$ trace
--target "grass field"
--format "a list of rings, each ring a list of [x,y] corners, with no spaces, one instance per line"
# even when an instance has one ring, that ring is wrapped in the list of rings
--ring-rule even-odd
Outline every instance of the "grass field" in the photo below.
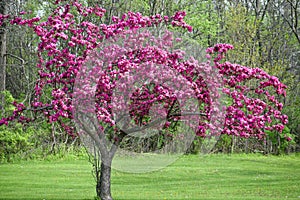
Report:
[[[280,200],[285,199],[295,199],[300,200],[300,155],[282,156],[266,156],[250,154],[251,155],[230,155],[184,156],[171,165],[161,170],[149,173],[138,174],[122,173],[117,171],[113,171],[112,178],[112,192],[115,200],[121,200],[126,199],[130,200],[151,199],[167,200],[178,199],[226,199],[230,200],[245,199],[249,200],[276,199]],[[10,164],[0,164],[0,200],[23,200],[78,199],[93,199],[95,195],[94,182],[91,172],[91,167],[87,160],[65,159],[66,160],[44,161],[32,161]]]

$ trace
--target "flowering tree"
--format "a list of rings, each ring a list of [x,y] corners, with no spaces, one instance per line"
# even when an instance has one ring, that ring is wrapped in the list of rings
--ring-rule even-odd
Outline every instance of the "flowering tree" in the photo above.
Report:
[[[112,17],[113,24],[94,24],[92,19],[103,17],[105,10],[98,7],[86,7],[75,0],[71,2],[56,0],[57,6],[44,22],[38,17],[29,19],[25,17],[4,15],[0,15],[0,24],[8,21],[12,24],[31,27],[40,39],[37,56],[40,58],[37,64],[39,76],[35,86],[35,97],[31,104],[26,106],[20,103],[13,104],[16,108],[12,115],[0,120],[0,125],[7,125],[16,120],[23,123],[27,123],[34,120],[25,116],[25,111],[41,113],[49,123],[58,122],[69,135],[87,135],[93,140],[99,156],[94,159],[101,162],[100,166],[96,165],[97,184],[96,188],[97,194],[102,200],[112,200],[110,189],[110,177],[112,160],[118,148],[125,137],[136,133],[149,134],[148,128],[160,130],[159,134],[169,134],[177,130],[176,127],[185,124],[195,135],[207,138],[222,134],[262,138],[267,130],[275,130],[281,132],[287,122],[287,117],[281,113],[283,104],[279,102],[279,96],[284,95],[286,87],[275,77],[270,75],[258,68],[251,68],[223,61],[227,51],[234,47],[227,44],[218,44],[206,50],[206,61],[200,63],[197,59],[185,55],[184,51],[175,47],[181,41],[170,32],[161,30],[163,26],[192,30],[184,21],[185,12],[177,12],[172,17],[156,15],[149,17],[143,16],[139,13],[128,12],[120,18]],[[221,95],[230,100],[226,106],[222,106]],[[156,35],[148,31],[150,27],[160,32]],[[26,11],[19,14],[26,16]],[[46,93],[50,91],[51,95]]]

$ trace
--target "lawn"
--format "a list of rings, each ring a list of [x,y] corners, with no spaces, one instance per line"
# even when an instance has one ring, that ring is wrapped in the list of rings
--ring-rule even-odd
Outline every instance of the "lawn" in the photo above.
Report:
[[[251,155],[213,155],[199,156],[195,155],[183,156],[174,163],[163,169],[149,173],[134,174],[118,172],[114,170],[112,176],[112,192],[115,200],[121,200],[126,199],[130,200],[153,199],[163,200],[180,199],[226,199],[231,200],[244,199],[263,200],[276,199],[280,200],[285,199],[295,199],[300,200],[300,155],[280,156],[266,156],[250,154]],[[0,164],[0,200],[22,199],[31,200],[47,200],[54,199],[58,200],[77,199],[93,199],[95,195],[94,182],[91,172],[91,166],[87,160],[65,159],[66,160],[44,161],[32,161],[10,164]]]

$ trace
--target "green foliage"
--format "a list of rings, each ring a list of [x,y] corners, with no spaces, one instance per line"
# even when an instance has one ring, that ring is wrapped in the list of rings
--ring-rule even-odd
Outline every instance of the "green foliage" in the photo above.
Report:
[[[14,108],[15,108],[12,104],[15,100],[12,95],[8,90],[7,90],[0,92],[0,96],[3,95],[4,95],[5,101],[5,105],[0,105],[4,108],[4,112],[9,113],[13,112]],[[0,112],[0,119],[2,115],[1,114]]]
[[[16,124],[15,128],[10,128],[2,126],[0,128],[0,163],[3,162],[8,162],[12,161],[12,160],[16,154],[19,154],[26,151],[31,147],[32,147],[33,143],[30,142],[29,139],[32,134],[32,130],[28,129],[27,131],[24,131],[22,125],[20,124]]]
[[[203,142],[204,139],[201,137],[195,137],[195,138],[192,143],[190,147],[187,152],[188,153],[195,154],[199,154],[201,150],[201,146]]]
[[[0,126],[0,163],[3,162],[12,161],[16,154],[28,150],[32,144],[29,142],[30,132],[24,132],[23,127],[23,125],[16,123],[14,127]],[[11,113],[13,112],[15,108],[12,104],[15,100],[10,92],[6,90],[0,93],[5,96],[5,105],[3,106],[5,114],[6,113]],[[0,113],[0,117],[1,119],[1,115]]]
[[[186,20],[186,22],[192,26],[193,26],[194,31],[193,29],[194,34],[193,39],[197,40],[200,44],[205,46],[209,46],[213,45],[211,39],[216,38],[219,28],[219,22],[217,13],[212,9],[214,9],[214,5],[212,1],[210,0],[206,1],[202,1],[196,0],[197,1],[192,3],[190,2],[183,3],[183,7],[182,10],[185,10],[187,15]]]
[[[217,150],[225,153],[227,152],[228,154],[230,151],[230,150],[232,143],[232,136],[228,135],[221,135],[215,147],[215,149],[219,149]]]
[[[291,130],[292,134],[298,135],[298,139],[300,143],[300,94],[300,82],[296,83],[294,82],[298,81],[296,79],[293,81],[289,81],[290,88],[288,88],[286,102],[284,109],[283,107],[283,112],[289,116],[289,121],[288,125]]]
[[[17,123],[12,127],[0,126],[0,163],[12,162],[16,162],[20,160],[52,160],[64,158],[69,158],[86,157],[86,153],[85,149],[81,147],[78,143],[69,143],[68,139],[62,138],[67,141],[62,142],[60,133],[64,135],[64,133],[55,132],[55,136],[57,141],[54,142],[51,134],[51,131],[49,126],[46,122],[41,124],[39,128],[33,127],[35,126],[25,127],[21,124]]]
[[[54,129],[57,125],[53,124],[52,126],[45,121],[38,121],[38,120],[29,126],[23,124],[17,123],[11,124],[8,126],[0,126],[0,163],[7,162],[14,162],[19,160],[36,159],[43,159],[62,158],[67,156],[71,154],[75,156],[83,155],[83,149],[76,143],[72,144],[72,138],[65,135],[63,131]],[[4,108],[5,114],[12,113],[15,108],[12,104],[15,100],[12,95],[9,91],[5,91],[1,93],[5,96],[5,104]]]
[[[244,65],[252,67],[260,67],[260,59],[258,50],[259,50],[258,46],[258,42],[256,38],[256,34],[259,29],[257,22],[255,22],[255,18],[248,13],[245,7],[240,4],[236,5],[238,6],[229,7],[225,14],[224,29],[225,35],[221,37],[221,41],[229,43],[233,45],[236,51],[229,52],[228,56],[231,61]],[[253,48],[254,45],[257,48]]]
[[[296,144],[295,141],[295,135],[291,133],[289,128],[286,125],[285,127],[282,132],[283,133],[279,133],[275,131],[265,131],[268,137],[268,138],[272,143],[274,147],[278,149],[277,153],[281,154],[286,152],[287,149],[292,146]]]

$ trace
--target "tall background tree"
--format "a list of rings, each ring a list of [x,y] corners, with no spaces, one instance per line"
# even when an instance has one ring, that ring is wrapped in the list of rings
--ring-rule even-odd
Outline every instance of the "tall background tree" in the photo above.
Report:
[[[0,102],[1,106],[1,110],[5,108],[4,107],[5,100],[3,92],[5,91],[6,87],[6,60],[5,56],[6,52],[6,46],[7,34],[6,25],[4,24],[2,24],[0,35],[0,40],[1,44],[0,45],[0,94],[1,101]],[[1,1],[0,2],[0,13],[2,16],[6,16],[8,13],[8,2],[3,0]]]

